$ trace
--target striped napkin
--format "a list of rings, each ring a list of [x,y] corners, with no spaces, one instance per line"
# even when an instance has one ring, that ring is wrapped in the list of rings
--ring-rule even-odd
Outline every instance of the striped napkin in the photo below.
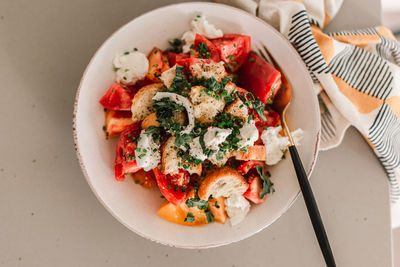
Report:
[[[216,2],[229,4],[245,10],[261,18],[279,30],[294,46],[304,61],[314,82],[316,92],[320,101],[322,135],[321,149],[325,150],[338,146],[341,142],[347,128],[352,124],[363,135],[382,163],[387,172],[390,183],[390,187],[393,210],[397,210],[398,218],[400,214],[400,61],[400,45],[388,29],[381,26],[359,30],[328,33],[322,32],[322,28],[335,16],[341,5],[342,0],[326,0],[322,1],[306,0],[221,0]],[[392,223],[400,225],[400,221]]]

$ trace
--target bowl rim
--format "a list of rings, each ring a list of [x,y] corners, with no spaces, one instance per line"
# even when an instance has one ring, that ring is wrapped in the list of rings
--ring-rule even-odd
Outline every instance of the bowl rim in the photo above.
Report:
[[[103,206],[117,221],[136,234],[144,238],[152,241],[156,243],[176,248],[193,249],[202,249],[218,247],[238,242],[248,238],[260,232],[265,229],[276,221],[290,209],[301,194],[300,188],[291,201],[278,215],[275,219],[261,227],[258,230],[245,235],[233,241],[221,242],[215,244],[191,246],[182,245],[178,245],[171,243],[158,240],[135,229],[126,223],[104,202],[91,182],[80,152],[77,127],[76,122],[80,92],[83,82],[86,78],[87,72],[96,56],[106,43],[117,34],[120,30],[133,21],[149,14],[157,10],[166,8],[197,4],[206,6],[215,7],[222,6],[226,8],[234,10],[250,16],[262,23],[262,24],[273,32],[281,37],[282,41],[287,43],[290,49],[294,50],[296,56],[301,63],[303,69],[308,73],[307,68],[302,59],[295,49],[283,34],[282,34],[272,26],[262,19],[247,12],[241,9],[220,3],[204,2],[192,1],[194,2],[188,2],[172,4],[159,7],[148,11],[130,20],[119,27],[109,36],[101,44],[94,53],[85,69],[81,78],[75,95],[72,125],[75,152],[79,162],[80,167],[90,188],[98,200]],[[321,129],[320,120],[320,114],[318,110],[317,115],[317,130],[316,141],[314,147],[313,159],[310,167],[307,171],[307,175],[309,180],[315,166],[319,153]],[[312,89],[313,83],[310,76],[305,77],[305,78]],[[316,94],[314,97],[317,98]]]

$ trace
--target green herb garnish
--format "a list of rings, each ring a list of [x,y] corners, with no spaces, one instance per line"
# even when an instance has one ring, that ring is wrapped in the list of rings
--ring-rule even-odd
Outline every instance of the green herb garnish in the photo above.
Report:
[[[182,41],[178,38],[170,38],[172,39],[168,39],[168,44],[169,42],[170,46],[167,50],[168,51],[177,53],[181,53],[182,51]]]
[[[175,146],[179,148],[179,147],[183,146],[183,145],[188,143],[192,138],[191,135],[187,134],[177,134],[175,140]]]
[[[214,217],[212,213],[208,210],[205,211],[205,212],[208,224],[209,223],[210,223],[214,221]]]
[[[189,90],[189,84],[185,76],[184,75],[184,68],[181,66],[176,66],[175,75],[175,76],[171,85],[168,89],[168,91],[180,94],[182,94],[182,91]]]
[[[267,194],[276,192],[275,191],[275,188],[274,190],[273,186],[274,185],[270,180],[264,173],[262,166],[256,166],[256,169],[258,173],[263,181],[263,189],[259,196],[261,200],[266,194]]]
[[[208,47],[207,46],[204,42],[200,42],[198,46],[196,48],[197,52],[198,51],[201,58],[211,58],[211,53]]]
[[[160,142],[161,138],[161,129],[158,127],[153,126],[149,126],[145,131],[146,134],[151,134],[154,141],[155,142],[157,143]]]
[[[195,218],[193,214],[194,213],[189,212],[188,213],[185,219],[183,220],[186,222],[194,222]]]
[[[185,203],[189,208],[194,207],[198,207],[200,209],[205,210],[208,206],[208,201],[203,200],[199,199],[198,199],[191,198],[187,199]]]

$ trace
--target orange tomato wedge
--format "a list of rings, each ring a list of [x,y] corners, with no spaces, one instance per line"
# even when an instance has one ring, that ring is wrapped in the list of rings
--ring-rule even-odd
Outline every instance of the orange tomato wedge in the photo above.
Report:
[[[132,174],[132,177],[135,183],[139,184],[146,188],[156,188],[157,186],[156,181],[154,175],[152,171],[146,172],[142,169]]]
[[[107,110],[105,113],[105,133],[107,138],[112,138],[117,136],[128,126],[133,123],[132,118],[131,120],[132,113],[129,111],[125,111]]]
[[[183,225],[194,226],[198,226],[207,224],[207,219],[204,210],[201,210],[196,207],[189,208],[184,203],[179,206],[176,206],[171,203],[167,201],[159,208],[158,213],[162,218],[171,222]],[[194,221],[192,222],[184,221],[190,211],[194,217]]]
[[[149,63],[149,67],[148,72],[146,76],[146,78],[154,82],[159,82],[161,81],[159,77],[161,76],[162,72],[169,69],[170,68],[169,64],[168,59],[164,54],[163,56],[163,51],[156,47],[154,47],[152,51],[150,53],[148,57]]]
[[[194,207],[189,208],[185,203],[185,202],[178,206],[176,206],[166,200],[162,205],[158,211],[158,214],[164,219],[171,222],[183,225],[192,226],[199,226],[204,225],[208,223],[206,216],[205,211],[198,208]],[[185,219],[188,215],[189,212],[194,216],[194,221],[192,222],[185,221]],[[189,198],[194,198],[194,189],[189,194]]]
[[[224,224],[226,221],[227,217],[225,203],[225,197],[220,197],[218,198],[214,198],[209,200],[208,203],[208,207],[210,211],[213,215],[216,222]]]

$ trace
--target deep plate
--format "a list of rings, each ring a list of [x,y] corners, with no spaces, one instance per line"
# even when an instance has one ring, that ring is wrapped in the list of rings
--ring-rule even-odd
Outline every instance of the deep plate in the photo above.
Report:
[[[95,195],[111,214],[124,225],[136,233],[153,241],[172,246],[188,248],[203,248],[224,245],[244,239],[264,229],[286,212],[299,194],[299,187],[290,158],[269,169],[277,191],[272,195],[268,195],[265,203],[253,206],[246,219],[236,227],[215,223],[201,227],[190,227],[177,225],[164,220],[157,215],[157,211],[163,201],[158,190],[150,190],[134,184],[133,180],[128,178],[123,182],[115,182],[113,165],[116,140],[106,140],[101,129],[104,123],[103,107],[97,102],[114,81],[114,73],[112,69],[112,61],[115,55],[135,47],[147,55],[155,45],[164,50],[168,45],[167,40],[172,37],[180,37],[189,27],[190,20],[198,13],[205,14],[208,20],[226,33],[238,33],[250,35],[252,39],[253,50],[259,42],[265,45],[284,71],[293,87],[293,99],[288,115],[290,119],[289,124],[292,130],[301,127],[305,133],[302,144],[298,149],[304,165],[310,176],[317,157],[319,141],[320,122],[318,102],[313,90],[312,81],[305,66],[297,53],[287,40],[272,27],[263,21],[241,10],[224,5],[209,3],[184,3],[159,8],[138,17],[122,27],[107,39],[94,55],[84,73],[76,95],[74,115],[74,135],[76,151],[84,174]]]

